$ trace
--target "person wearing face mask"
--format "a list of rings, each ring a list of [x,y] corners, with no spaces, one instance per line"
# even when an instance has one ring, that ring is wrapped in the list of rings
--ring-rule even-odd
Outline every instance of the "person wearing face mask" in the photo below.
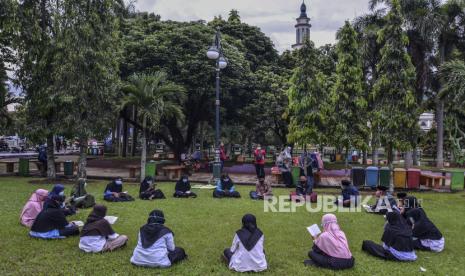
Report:
[[[337,217],[333,214],[325,214],[322,218],[322,222],[323,232],[318,236],[314,238],[313,246],[312,250],[308,253],[309,260],[304,261],[304,264],[308,266],[314,265],[316,266],[335,270],[348,269],[353,267],[355,261],[351,253],[345,233],[340,228],[337,221]]]
[[[47,198],[48,194],[48,191],[43,189],[38,189],[33,193],[28,201],[24,207],[20,216],[20,220],[21,224],[29,228],[31,227],[36,218],[38,214],[42,211],[44,202]]]
[[[234,236],[231,248],[224,249],[223,257],[227,263],[230,270],[233,270],[239,272],[259,272],[267,269],[267,262],[264,249],[264,236],[262,231],[257,227],[256,218],[253,214],[245,214],[242,219],[242,228],[238,230]]]
[[[375,195],[377,199],[375,204],[371,206],[371,208],[374,214],[380,214],[384,215],[388,212],[394,211],[400,213],[400,210],[397,205],[397,202],[390,192],[387,191],[388,188],[384,186],[379,185],[375,194]]]
[[[187,256],[183,248],[176,247],[174,241],[174,235],[172,231],[164,225],[165,221],[164,213],[160,210],[154,210],[150,213],[146,224],[140,228],[139,232],[137,245],[130,260],[133,265],[147,267],[155,267],[166,268],[171,266],[174,264],[187,258]]]
[[[293,182],[293,178],[291,172],[292,162],[291,149],[292,148],[288,147],[286,149],[281,152],[278,156],[276,160],[276,165],[279,169],[281,173],[284,183],[288,188],[292,187],[296,187],[295,186]]]
[[[162,199],[166,198],[165,197],[163,193],[160,189],[156,189],[156,185],[152,176],[146,176],[144,180],[141,182],[140,187],[139,194],[139,198],[145,200]]]
[[[341,183],[341,196],[336,200],[335,204],[342,204],[343,207],[356,207],[358,202],[359,196],[359,192],[358,190],[350,181],[346,180],[342,180]]]
[[[262,149],[260,144],[258,144],[254,152],[254,161],[256,172],[257,177],[258,179],[263,178],[265,177],[265,173],[264,169],[265,163],[266,151],[263,149]]]
[[[230,197],[236,198],[240,198],[240,196],[239,192],[235,191],[235,187],[233,182],[231,178],[230,178],[228,174],[223,174],[218,181],[217,181],[215,190],[213,192],[213,197],[217,198]]]
[[[104,200],[112,202],[117,202],[134,201],[134,198],[127,193],[128,192],[123,192],[123,182],[121,177],[118,177],[111,182],[107,185],[104,191]]]
[[[93,195],[87,193],[86,188],[87,184],[86,179],[80,177],[73,187],[71,193],[70,201],[69,201],[71,205],[72,206],[76,208],[90,208],[94,206],[95,204],[95,199]]]
[[[31,237],[43,239],[53,239],[64,238],[70,236],[79,234],[79,228],[72,223],[68,223],[62,210],[61,211],[61,206],[63,202],[63,196],[57,195],[53,195],[50,199],[48,203],[48,208],[41,211],[37,216],[33,224],[29,233]]]
[[[64,191],[65,187],[61,184],[56,184],[49,193],[47,199],[44,204],[44,209],[48,208],[50,204],[54,204],[54,200],[51,198],[56,197],[60,197],[62,200],[60,204],[60,209],[64,214],[66,216],[74,215],[76,213],[76,209],[72,206],[66,206],[65,201],[66,197],[64,193]]]
[[[194,198],[198,196],[195,193],[191,192],[191,187],[190,182],[187,175],[183,175],[176,183],[175,187],[175,191],[173,195],[173,197],[178,198],[185,198],[192,197]]]

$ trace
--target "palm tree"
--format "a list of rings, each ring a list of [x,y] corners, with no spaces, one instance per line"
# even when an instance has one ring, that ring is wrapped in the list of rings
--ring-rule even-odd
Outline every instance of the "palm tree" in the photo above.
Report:
[[[131,105],[137,107],[139,118],[142,118],[142,137],[141,141],[142,145],[141,162],[141,179],[145,178],[145,169],[147,150],[147,144],[146,137],[148,129],[155,130],[159,130],[161,119],[174,119],[183,120],[183,113],[180,105],[185,99],[185,93],[183,87],[175,84],[167,80],[167,75],[163,72],[157,72],[153,74],[135,74],[130,77],[128,83],[123,89],[125,95],[122,99],[121,104],[121,109]]]

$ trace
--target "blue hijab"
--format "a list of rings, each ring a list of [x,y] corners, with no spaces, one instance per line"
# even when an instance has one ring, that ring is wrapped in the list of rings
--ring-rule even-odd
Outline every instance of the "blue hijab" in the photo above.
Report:
[[[49,193],[48,196],[49,200],[50,199],[54,196],[59,196],[61,192],[63,192],[65,188],[62,184],[56,184]]]

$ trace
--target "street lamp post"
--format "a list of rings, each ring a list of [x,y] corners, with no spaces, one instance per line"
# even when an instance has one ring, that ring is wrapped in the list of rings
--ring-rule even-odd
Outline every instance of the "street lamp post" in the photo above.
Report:
[[[223,55],[223,53],[220,40],[221,38],[219,29],[217,29],[214,39],[213,45],[208,49],[207,53],[207,57],[210,59],[215,60],[216,64],[216,90],[215,113],[215,160],[213,166],[213,178],[215,182],[220,178],[221,171],[220,150],[220,101],[220,70],[226,68],[227,64],[227,61]]]

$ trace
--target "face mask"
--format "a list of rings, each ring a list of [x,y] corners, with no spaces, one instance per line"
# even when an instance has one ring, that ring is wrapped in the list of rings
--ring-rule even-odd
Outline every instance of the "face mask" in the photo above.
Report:
[[[146,182],[150,185],[152,185],[154,183],[151,181]]]
[[[257,147],[258,150],[261,150],[261,147]]]
[[[64,194],[64,191],[62,191],[58,194],[61,196],[65,195]]]
[[[188,180],[186,179],[181,180],[185,183],[187,183]]]
[[[120,180],[118,180],[114,182],[116,183],[114,184],[118,185],[122,185],[122,181]]]
[[[87,187],[87,183],[85,181],[84,186],[85,187]]]

